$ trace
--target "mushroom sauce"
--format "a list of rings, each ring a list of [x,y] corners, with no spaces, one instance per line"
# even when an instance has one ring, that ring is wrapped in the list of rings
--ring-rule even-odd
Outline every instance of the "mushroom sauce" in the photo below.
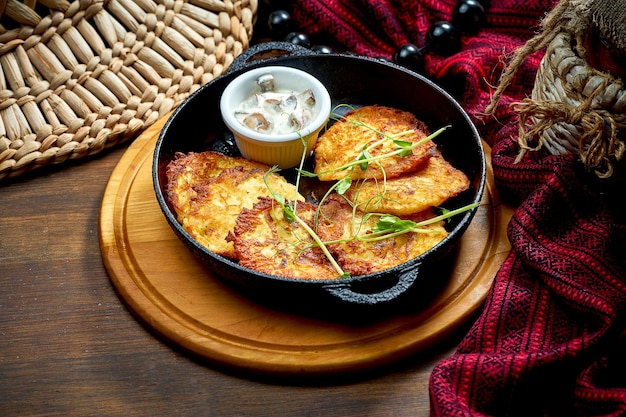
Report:
[[[307,89],[301,92],[275,90],[273,74],[265,74],[258,77],[256,82],[260,90],[241,103],[235,111],[235,116],[240,123],[257,132],[265,134],[285,134],[299,131],[310,123],[314,116],[315,97],[311,89]]]

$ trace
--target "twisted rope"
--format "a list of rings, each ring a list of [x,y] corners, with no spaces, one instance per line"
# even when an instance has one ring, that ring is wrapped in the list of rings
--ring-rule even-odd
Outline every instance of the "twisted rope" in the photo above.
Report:
[[[588,2],[584,0],[563,0],[542,21],[543,30],[515,53],[503,75],[486,113],[491,113],[505,89],[511,82],[517,69],[528,56],[540,49],[547,48],[537,74],[531,97],[511,104],[511,108],[519,117],[518,141],[520,148],[517,164],[528,151],[536,151],[545,147],[551,154],[577,153],[585,166],[601,178],[610,178],[613,174],[615,164],[623,159],[626,149],[623,134],[626,129],[626,93],[622,81],[609,74],[600,72],[587,64],[585,42],[592,29],[589,17],[584,11],[588,9]]]

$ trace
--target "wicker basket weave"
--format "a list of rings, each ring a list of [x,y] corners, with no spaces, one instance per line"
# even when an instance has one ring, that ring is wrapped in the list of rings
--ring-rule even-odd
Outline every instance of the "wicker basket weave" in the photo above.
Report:
[[[539,142],[536,147],[545,147],[551,154],[579,153],[584,163],[602,176],[610,176],[614,163],[622,159],[625,150],[626,118],[626,90],[621,79],[591,68],[587,62],[576,53],[574,37],[566,32],[560,32],[550,43],[540,64],[531,98],[517,107],[518,113],[529,116],[531,131],[521,132],[519,138],[538,136]],[[522,127],[530,126],[522,119]]]
[[[257,10],[257,0],[76,0],[44,0],[36,1],[0,0],[0,161],[0,181],[41,167],[91,155],[132,138],[170,111],[201,86],[223,73],[237,55],[248,47]]]

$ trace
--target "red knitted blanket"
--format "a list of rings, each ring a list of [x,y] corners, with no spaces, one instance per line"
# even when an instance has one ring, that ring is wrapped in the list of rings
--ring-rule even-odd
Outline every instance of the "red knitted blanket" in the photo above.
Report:
[[[509,54],[540,30],[539,22],[555,0],[492,0],[487,12],[487,25],[475,35],[462,37],[461,51],[449,57],[427,56],[424,73],[454,95],[472,118],[484,138],[492,147],[492,163],[496,184],[503,198],[517,208],[507,228],[512,251],[495,277],[483,310],[453,355],[434,366],[430,381],[431,415],[438,416],[626,416],[626,210],[619,207],[620,192],[599,182],[581,168],[573,155],[552,156],[539,152],[529,152],[521,163],[513,163],[517,155],[517,117],[509,109],[509,104],[530,94],[541,55],[537,53],[526,60],[492,117],[483,114]],[[296,0],[293,15],[302,30],[314,38],[322,36],[356,53],[388,58],[405,42],[423,46],[426,30],[435,21],[450,20],[456,0]]]

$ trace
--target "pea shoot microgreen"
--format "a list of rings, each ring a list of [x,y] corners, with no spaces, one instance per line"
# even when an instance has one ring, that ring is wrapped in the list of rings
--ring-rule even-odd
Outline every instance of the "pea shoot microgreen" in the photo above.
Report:
[[[409,232],[420,233],[427,233],[431,230],[427,226],[450,218],[456,215],[479,206],[479,203],[473,203],[454,210],[441,209],[442,214],[423,221],[417,222],[406,219],[402,219],[396,216],[387,214],[378,214],[379,220],[372,229],[372,233],[360,238],[360,240],[369,241],[375,241],[389,238]]]
[[[479,203],[470,204],[454,210],[440,208],[441,214],[432,218],[418,222],[400,218],[394,215],[379,213],[368,213],[362,217],[361,224],[354,224],[358,222],[356,213],[358,206],[350,201],[353,207],[353,236],[349,239],[325,242],[321,240],[316,231],[322,204],[333,192],[343,196],[355,182],[352,178],[353,171],[358,167],[363,171],[367,170],[370,164],[376,164],[382,173],[382,187],[379,198],[384,198],[386,179],[386,173],[380,161],[386,158],[396,156],[405,157],[411,155],[414,149],[435,138],[445,131],[450,126],[445,126],[416,142],[404,141],[402,137],[414,133],[413,129],[393,134],[388,134],[357,120],[351,122],[358,126],[363,126],[379,134],[381,139],[364,146],[356,158],[344,165],[325,172],[325,173],[346,171],[346,175],[330,186],[325,194],[319,201],[312,227],[296,214],[297,204],[296,198],[290,200],[279,194],[272,191],[268,180],[269,176],[281,170],[276,166],[269,169],[264,176],[265,183],[275,202],[281,207],[284,219],[290,223],[297,222],[309,235],[314,242],[306,247],[319,247],[341,278],[349,277],[349,273],[344,271],[334,258],[328,249],[328,245],[355,240],[367,242],[373,242],[391,238],[407,233],[429,233],[433,231],[428,226],[477,207]],[[307,142],[302,138],[304,150],[299,166],[296,170],[296,190],[299,190],[300,180],[304,177],[314,178],[321,175],[303,169],[307,156]],[[397,146],[394,150],[374,156],[371,152],[387,141],[391,141]],[[358,233],[364,223],[373,216],[378,217],[378,222],[366,233],[362,234]],[[334,111],[329,118],[338,122],[344,118]],[[365,183],[366,179],[357,180]]]
[[[264,179],[266,186],[270,191],[275,202],[281,207],[284,219],[289,223],[297,222],[310,236],[328,259],[333,267],[341,277],[345,277],[350,276],[340,266],[329,251],[326,244],[322,241],[315,231],[300,217],[296,215],[297,200],[292,201],[284,199],[284,197],[278,193],[272,192],[269,184],[268,177],[280,170],[278,167],[274,166],[267,171],[264,176]]]

